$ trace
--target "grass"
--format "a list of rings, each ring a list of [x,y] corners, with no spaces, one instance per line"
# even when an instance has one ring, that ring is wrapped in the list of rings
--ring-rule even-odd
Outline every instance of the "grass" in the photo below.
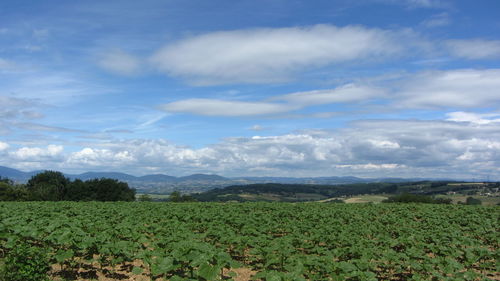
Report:
[[[451,195],[438,195],[435,197],[442,198],[450,198],[454,204],[458,204],[458,202],[465,202],[468,197],[472,197],[476,199],[478,199],[482,201],[482,205],[496,205],[500,203],[500,197],[498,196],[493,196],[495,197],[490,196],[474,195],[470,195],[455,194]]]
[[[168,199],[170,195],[164,194],[153,194],[143,193],[139,193],[141,194],[136,194],[136,198],[138,198],[142,195],[147,195],[152,199]]]
[[[380,203],[389,197],[382,195],[363,195],[361,196],[357,196],[348,198],[344,200],[347,203]]]

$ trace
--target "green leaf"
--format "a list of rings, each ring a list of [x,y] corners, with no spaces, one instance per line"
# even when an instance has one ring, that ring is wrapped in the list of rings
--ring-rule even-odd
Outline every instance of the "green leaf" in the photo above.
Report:
[[[145,270],[144,269],[140,267],[134,266],[132,270],[132,273],[136,275],[138,275],[143,274],[141,273]]]
[[[74,255],[74,251],[70,249],[71,250],[60,250],[56,253],[55,258],[58,263],[61,263],[68,259],[72,258]]]
[[[205,279],[206,280],[215,280],[217,277],[220,271],[220,268],[215,266],[213,266],[207,263],[206,263],[202,265],[198,268],[197,275]]]

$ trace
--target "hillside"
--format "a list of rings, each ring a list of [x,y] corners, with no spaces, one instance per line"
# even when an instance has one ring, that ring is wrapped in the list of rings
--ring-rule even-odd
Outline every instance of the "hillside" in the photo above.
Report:
[[[114,179],[128,183],[130,187],[137,189],[139,193],[162,194],[168,194],[176,190],[185,193],[198,193],[207,191],[216,188],[221,188],[229,186],[270,183],[287,184],[328,185],[361,184],[366,183],[388,183],[417,182],[431,179],[424,179],[416,178],[412,179],[396,178],[359,178],[350,176],[348,177],[245,177],[234,177],[230,178],[212,174],[194,174],[187,176],[178,177],[164,174],[157,174],[138,176],[117,172],[87,172],[80,174],[65,174],[65,176],[73,180],[76,179],[86,180],[100,178],[109,178]],[[20,183],[24,183],[40,171],[25,172],[10,168],[0,166],[0,176],[8,178]]]
[[[370,194],[388,194],[409,193],[425,195],[478,195],[491,197],[493,202],[500,201],[499,192],[500,183],[466,183],[434,181],[422,181],[418,182],[388,183],[365,183],[334,185],[285,184],[270,183],[264,184],[236,185],[219,189],[215,189],[197,194],[192,194],[194,198],[199,201],[214,201],[223,202],[236,201],[240,202],[253,201],[268,201],[291,202],[316,201],[327,201],[334,198],[348,198],[354,196]]]

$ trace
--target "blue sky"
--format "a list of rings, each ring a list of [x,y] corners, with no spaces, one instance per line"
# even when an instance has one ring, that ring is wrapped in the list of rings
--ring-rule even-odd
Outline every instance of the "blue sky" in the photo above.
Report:
[[[494,0],[474,1],[423,0],[297,1],[274,0],[260,1],[180,1],[7,1],[0,2],[0,165],[26,170],[52,169],[73,173],[88,171],[119,171],[139,175],[151,173],[182,175],[201,172],[233,176],[322,176],[399,177],[500,178],[500,3]]]

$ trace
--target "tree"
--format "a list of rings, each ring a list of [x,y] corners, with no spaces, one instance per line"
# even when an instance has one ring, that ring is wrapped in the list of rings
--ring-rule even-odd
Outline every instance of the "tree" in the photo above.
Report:
[[[182,194],[178,191],[173,191],[170,195],[169,197],[169,201],[172,202],[193,202],[197,200],[190,195],[180,195]]]
[[[128,184],[114,179],[104,178],[99,179],[95,179],[84,182],[90,190],[94,193],[94,200],[101,201],[135,201],[135,189],[129,188]]]
[[[170,194],[169,199],[169,201],[174,202],[181,202],[181,193],[178,191],[174,191]]]
[[[28,200],[28,193],[26,189],[23,185],[19,185],[15,184],[12,180],[5,178],[0,178],[0,201],[24,201]]]
[[[61,172],[51,171],[45,171],[32,177],[26,185],[29,195],[29,200],[42,201],[60,201],[64,200],[77,201],[135,201],[135,189],[129,188],[128,184],[114,179],[105,178],[89,180],[84,182],[79,179],[72,181],[64,176]]]
[[[5,183],[12,186],[13,184],[14,186],[14,182],[11,179],[4,177],[0,176],[0,183]]]
[[[389,198],[382,201],[384,203],[421,203],[442,204],[451,204],[452,200],[447,198],[435,198],[428,196],[424,195],[405,193],[403,193],[398,195],[390,197]]]
[[[147,194],[141,194],[138,199],[138,201],[145,202],[151,202],[152,200],[151,196],[150,196]]]
[[[66,195],[65,200],[72,201],[93,201],[97,200],[95,191],[86,183],[79,179],[77,179],[70,183],[70,184],[68,188],[68,192]]]
[[[32,177],[28,182],[26,186],[30,194],[31,200],[52,201],[60,201],[65,199],[68,189],[68,185],[70,184],[70,180],[64,176],[61,172],[53,171],[45,171]]]
[[[465,204],[468,205],[481,205],[482,203],[482,201],[478,199],[471,197],[467,197],[466,200]]]

